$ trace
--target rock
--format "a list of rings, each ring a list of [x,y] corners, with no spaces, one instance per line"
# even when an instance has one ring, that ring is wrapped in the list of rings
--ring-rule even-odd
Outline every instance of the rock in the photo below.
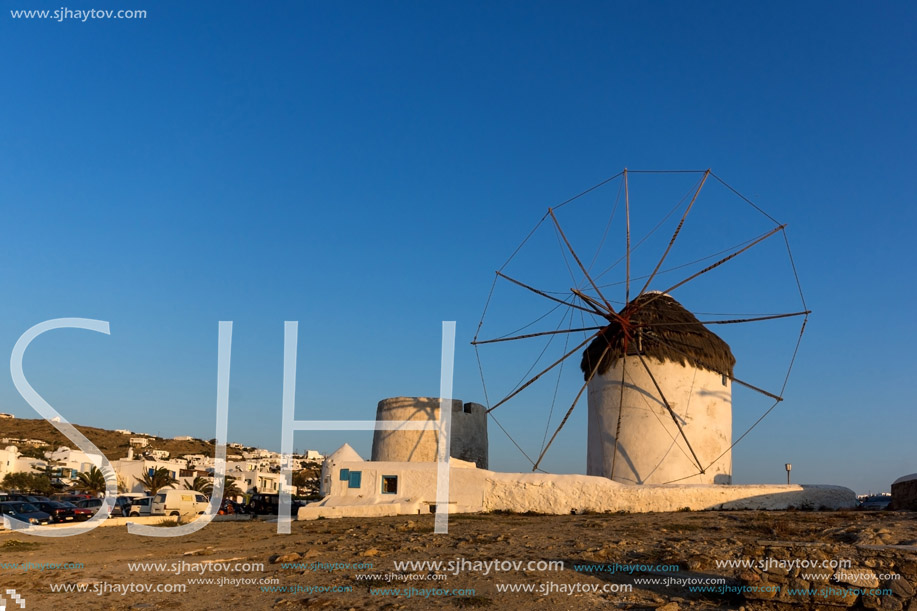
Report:
[[[370,548],[360,553],[360,555],[366,557],[373,557],[381,555],[383,553],[379,549],[375,548]]]
[[[902,611],[904,607],[903,608],[903,603],[896,598],[892,596],[885,596],[881,597],[875,597],[880,599],[880,604],[879,609],[882,611]]]
[[[311,549],[307,550],[303,556],[305,558],[312,558],[317,557],[321,555],[321,552],[314,548],[309,548]]]
[[[867,568],[859,566],[851,566],[850,568],[842,569],[838,569],[834,575],[834,580],[840,584],[847,584],[859,588],[879,588],[879,581],[874,572]]]
[[[858,596],[857,590],[849,588],[843,585],[829,585],[822,588],[813,595],[813,602],[817,604],[822,604],[849,607],[856,603]]]
[[[767,590],[762,590],[750,591],[743,593],[747,599],[760,600],[769,600],[775,598],[777,592],[772,588],[768,588]]]
[[[884,587],[891,589],[892,593],[902,598],[909,599],[914,596],[915,592],[914,586],[904,579],[896,579],[887,581]]]
[[[303,557],[299,554],[294,552],[280,555],[272,555],[269,559],[270,564],[295,562],[301,559]]]
[[[742,581],[747,584],[755,584],[761,581],[761,576],[756,572],[749,569],[745,569],[736,576]]]
[[[680,606],[675,602],[670,602],[668,603],[656,608],[656,611],[680,611]]]

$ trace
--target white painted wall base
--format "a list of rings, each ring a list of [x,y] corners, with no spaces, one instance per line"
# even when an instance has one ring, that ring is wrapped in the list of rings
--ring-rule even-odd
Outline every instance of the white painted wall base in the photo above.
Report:
[[[791,508],[808,509],[850,509],[856,506],[856,493],[844,487],[820,485],[729,485],[707,484],[633,485],[621,484],[600,476],[529,473],[500,473],[475,468],[473,464],[452,459],[450,469],[450,513],[473,513],[498,511],[543,513],[559,515],[586,512],[656,512],[745,509],[782,510]],[[436,463],[363,461],[353,453],[354,460],[334,462],[329,460],[326,465],[331,494],[299,510],[298,519],[428,514],[436,499]],[[398,477],[398,494],[381,494],[381,475]],[[352,488],[341,478],[341,469],[361,472],[360,486]]]

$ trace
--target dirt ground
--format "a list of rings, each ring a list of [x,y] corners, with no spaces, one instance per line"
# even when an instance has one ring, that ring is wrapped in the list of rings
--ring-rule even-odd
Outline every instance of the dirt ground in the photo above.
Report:
[[[13,589],[28,610],[61,609],[411,609],[447,608],[508,610],[513,609],[695,609],[862,608],[917,609],[907,592],[914,593],[913,575],[897,586],[897,596],[848,598],[829,607],[802,601],[790,603],[739,593],[737,588],[758,578],[744,568],[717,566],[717,561],[744,560],[759,562],[781,545],[793,550],[788,559],[805,554],[885,554],[886,548],[898,555],[898,566],[917,566],[917,514],[905,512],[768,512],[763,511],[549,516],[504,514],[450,516],[448,535],[433,534],[433,516],[293,522],[291,535],[278,535],[276,522],[259,521],[213,523],[193,535],[174,538],[147,538],[128,534],[123,526],[101,527],[89,533],[61,540],[0,531],[0,596],[6,597],[6,610],[21,608],[9,591]],[[664,579],[719,580],[720,591],[692,592],[685,581],[665,584]],[[402,561],[444,561],[441,569],[395,567]],[[871,558],[856,560],[882,570]],[[562,568],[548,566],[547,561],[562,561]],[[159,566],[137,566],[130,563],[165,563]],[[531,589],[509,593],[498,588]],[[656,584],[637,583],[649,579],[658,579]],[[791,570],[781,583],[795,577]],[[28,571],[19,563],[33,563]]]

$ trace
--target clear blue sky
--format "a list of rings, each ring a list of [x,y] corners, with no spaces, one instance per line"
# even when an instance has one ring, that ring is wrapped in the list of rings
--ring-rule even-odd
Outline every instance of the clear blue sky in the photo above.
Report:
[[[23,330],[50,318],[77,316],[111,321],[111,336],[61,330],[34,343],[24,364],[32,385],[73,423],[173,435],[213,436],[217,321],[234,320],[230,439],[279,448],[283,320],[301,321],[297,417],[372,418],[377,400],[390,395],[436,395],[441,320],[457,320],[455,396],[483,402],[471,341],[495,270],[548,207],[625,168],[710,168],[788,227],[812,318],[784,402],[735,450],[735,475],[738,482],[782,482],[784,462],[793,462],[795,481],[846,485],[860,492],[884,490],[900,475],[915,472],[914,324],[915,126],[917,55],[913,33],[917,12],[912,3],[789,3],[762,5],[658,3],[317,3],[80,2],[68,8],[146,8],[147,20],[52,21],[12,19],[7,9],[60,8],[44,0],[4,0],[0,22],[0,203],[4,215],[0,239],[0,352],[8,353]],[[585,405],[579,407],[544,465],[557,472],[585,471]],[[500,421],[538,449],[545,418],[508,404]],[[329,451],[346,440],[368,455],[369,435],[297,434],[296,447]],[[490,429],[493,468],[522,471],[527,464],[495,426]],[[0,410],[35,418],[6,375],[0,377]],[[756,312],[741,296],[755,284],[747,277],[708,294]],[[754,363],[754,340],[738,356]]]

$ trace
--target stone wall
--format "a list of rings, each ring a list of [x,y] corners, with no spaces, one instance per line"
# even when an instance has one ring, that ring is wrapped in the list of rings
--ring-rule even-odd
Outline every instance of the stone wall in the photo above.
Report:
[[[436,462],[440,399],[423,397],[396,397],[381,400],[377,406],[376,420],[398,420],[428,422],[430,427],[424,430],[375,430],[370,460],[384,462]],[[484,469],[488,467],[487,411],[481,404],[465,403],[454,398],[451,402],[451,422],[450,457],[475,463],[478,468]]]
[[[902,510],[917,510],[917,479],[912,479],[901,482],[892,483],[891,490],[892,498],[891,509]]]

